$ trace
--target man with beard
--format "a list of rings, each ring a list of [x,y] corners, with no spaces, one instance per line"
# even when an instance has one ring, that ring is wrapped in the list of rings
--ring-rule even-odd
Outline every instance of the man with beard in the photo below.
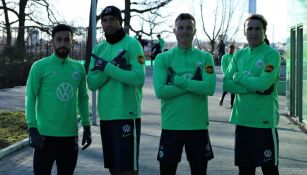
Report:
[[[157,98],[161,99],[161,105],[162,131],[160,141],[158,156],[158,160],[160,163],[160,175],[176,175],[177,166],[181,159],[181,155],[184,147],[189,162],[192,175],[205,175],[207,171],[207,165],[209,160],[213,158],[213,153],[209,138],[208,127],[209,123],[208,118],[208,96],[214,94],[216,82],[216,75],[212,55],[206,52],[196,49],[191,45],[196,32],[196,23],[194,17],[187,13],[182,13],[176,18],[174,31],[177,41],[177,47],[162,53],[157,56],[154,66],[153,78],[155,93]]]
[[[142,89],[145,79],[145,66],[143,49],[139,42],[126,34],[121,26],[123,21],[121,16],[121,12],[116,6],[108,6],[101,12],[101,21],[102,27],[105,33],[106,40],[97,45],[92,52],[92,57],[87,81],[88,85],[91,90],[98,90],[98,111],[100,119],[100,129],[103,148],[104,166],[109,169],[111,175],[127,175],[138,174],[138,161],[140,136],[141,116]]]
[[[71,27],[63,24],[60,24],[52,29],[52,42],[55,52],[51,55],[35,62],[31,68],[28,79],[26,93],[26,117],[30,135],[29,138],[30,146],[34,148],[34,157],[33,162],[34,174],[51,174],[52,165],[56,160],[57,170],[58,174],[72,175],[76,166],[78,154],[78,126],[77,113],[80,113],[81,123],[83,127],[82,150],[86,149],[92,142],[91,135],[89,117],[88,98],[86,83],[86,76],[85,71],[82,65],[69,57],[70,50],[72,46],[72,42],[73,32]]]

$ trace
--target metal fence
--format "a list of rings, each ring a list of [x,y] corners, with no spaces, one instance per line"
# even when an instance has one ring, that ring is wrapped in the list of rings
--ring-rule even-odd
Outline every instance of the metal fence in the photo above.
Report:
[[[53,48],[51,42],[51,36],[45,32],[41,31],[37,28],[33,27],[25,27],[25,45],[27,56],[28,61],[34,61],[44,57],[48,56],[53,53]],[[71,57],[77,60],[85,60],[86,50],[86,41],[88,34],[88,28],[82,28],[78,27],[80,28],[75,28],[75,31],[73,39],[73,46],[71,50]],[[18,32],[18,27],[11,28],[12,39],[12,43],[8,44],[7,41],[6,31],[4,27],[0,27],[0,56],[4,59],[5,56],[4,51],[7,46],[13,46],[16,41],[17,36]],[[97,42],[101,41],[103,38],[103,32],[101,28],[97,28]],[[10,58],[13,59],[15,58]]]

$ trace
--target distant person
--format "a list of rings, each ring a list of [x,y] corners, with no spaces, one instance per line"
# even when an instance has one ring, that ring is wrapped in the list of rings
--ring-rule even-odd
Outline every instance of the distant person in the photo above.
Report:
[[[160,53],[164,51],[165,42],[164,39],[162,39],[160,34],[157,35],[158,42],[160,46]]]
[[[151,49],[151,55],[150,56],[151,60],[155,60],[156,56],[160,53],[161,53],[161,47],[159,43],[153,43],[153,45]]]
[[[100,119],[100,128],[103,152],[104,163],[104,167],[109,169],[111,175],[137,175],[139,168],[139,151],[141,120],[141,113],[142,91],[145,79],[145,59],[143,50],[140,43],[125,33],[122,27],[123,20],[121,16],[121,10],[114,6],[106,6],[100,14],[102,27],[105,32],[106,41],[101,42],[93,49],[91,62],[87,80],[89,88],[94,91],[98,89],[98,111]]]
[[[165,43],[166,42],[162,39],[160,34],[158,34],[157,37],[158,41],[157,43],[153,43],[153,46],[151,50],[151,54],[150,56],[152,61],[155,60],[156,56],[160,53],[163,52],[164,47]]]
[[[222,38],[219,42],[218,47],[217,45],[218,52],[218,56],[217,65],[220,65],[221,64],[221,60],[223,56],[225,53],[225,45],[223,40]]]
[[[138,39],[137,39],[141,45],[144,50],[144,46],[147,44],[145,40],[143,39],[141,34],[139,34]]]
[[[278,88],[280,65],[280,54],[274,49],[264,42],[267,26],[267,21],[262,15],[256,14],[252,14],[244,21],[244,33],[248,42],[248,47],[236,51],[223,79],[223,90],[229,92],[236,94],[235,101],[230,118],[230,122],[236,125],[235,136],[235,164],[239,169],[239,175],[255,175],[256,167],[261,167],[264,175],[278,175],[278,164],[279,148],[277,127],[279,122]]]
[[[224,55],[222,58],[221,62],[221,66],[223,75],[225,75],[225,73],[231,60],[232,60],[233,54],[235,50],[235,46],[234,45],[230,45],[229,48],[229,53]],[[226,96],[227,92],[225,91],[223,91],[223,93],[220,99],[219,104],[221,106],[223,105],[224,97]],[[235,95],[234,93],[231,93],[230,109],[231,108],[233,108],[234,99]]]
[[[50,175],[54,161],[56,161],[57,171],[58,174],[72,175],[76,166],[78,154],[78,122],[77,115],[79,112],[81,119],[81,124],[83,127],[82,150],[86,149],[92,143],[89,116],[89,109],[88,102],[89,98],[87,92],[85,71],[83,66],[69,57],[69,54],[72,47],[73,35],[72,27],[62,24],[60,24],[52,29],[52,44],[54,48],[54,53],[50,56],[37,61],[33,65],[30,71],[27,83],[26,92],[26,117],[28,129],[30,134],[29,138],[30,146],[34,148],[34,155],[33,162],[34,174],[41,175]]]
[[[192,42],[196,32],[196,23],[194,17],[187,13],[182,13],[176,18],[175,23],[174,33],[177,39],[177,47],[169,50],[158,55],[154,67],[153,78],[155,93],[157,98],[161,99],[161,116],[162,130],[159,147],[158,156],[158,160],[160,164],[160,175],[176,175],[177,166],[181,159],[182,152],[184,147],[189,162],[192,175],[202,175],[206,174],[208,161],[214,157],[209,137],[208,128],[209,123],[208,118],[208,96],[213,95],[215,90],[216,80],[216,75],[212,55],[197,49],[192,46]]]

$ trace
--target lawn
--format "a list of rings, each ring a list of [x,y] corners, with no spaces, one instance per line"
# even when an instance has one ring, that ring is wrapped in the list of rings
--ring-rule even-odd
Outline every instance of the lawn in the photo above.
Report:
[[[28,137],[28,135],[26,123],[25,116],[24,112],[20,111],[0,111],[0,149],[4,148],[19,141],[24,139],[24,138]]]

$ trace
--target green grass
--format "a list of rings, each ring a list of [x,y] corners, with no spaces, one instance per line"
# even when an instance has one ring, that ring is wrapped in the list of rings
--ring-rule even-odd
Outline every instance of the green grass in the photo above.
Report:
[[[28,137],[28,135],[26,123],[25,116],[24,112],[18,111],[0,111],[0,149],[4,148],[19,141],[24,139],[24,138]]]

